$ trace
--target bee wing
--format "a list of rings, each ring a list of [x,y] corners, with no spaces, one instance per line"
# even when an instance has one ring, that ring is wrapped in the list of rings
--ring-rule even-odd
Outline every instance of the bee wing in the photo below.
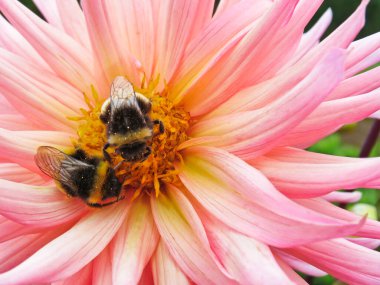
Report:
[[[93,166],[71,157],[57,149],[53,147],[45,146],[39,147],[35,156],[35,161],[37,165],[43,173],[65,185],[70,186],[74,190],[78,190],[76,186],[72,182],[72,173],[79,169],[88,168],[93,168]]]
[[[111,87],[110,102],[111,107],[111,111],[116,109],[120,107],[121,105],[126,104],[128,105],[126,106],[137,106],[138,108],[138,105],[135,92],[132,84],[122,76],[117,76],[114,80]]]

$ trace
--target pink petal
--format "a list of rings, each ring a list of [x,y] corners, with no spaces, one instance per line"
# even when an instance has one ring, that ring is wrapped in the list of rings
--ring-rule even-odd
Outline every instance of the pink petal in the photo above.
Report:
[[[279,247],[289,247],[325,239],[343,236],[355,233],[362,225],[363,221],[349,224],[343,221],[325,216],[298,205],[278,192],[266,178],[261,173],[233,155],[221,150],[202,147],[194,147],[183,153],[184,165],[178,166],[180,171],[179,177],[188,190],[199,202],[204,208],[219,220],[235,230],[267,244]]]
[[[331,217],[334,218],[349,222],[356,220],[359,216],[353,213],[336,206],[322,199],[300,199],[295,201],[300,204],[312,210]],[[370,219],[366,219],[364,224],[355,234],[355,236],[371,238],[380,239],[380,222]]]
[[[380,119],[380,111],[374,113],[369,117],[376,119]]]
[[[208,221],[205,225],[212,248],[228,271],[238,282],[240,284],[265,284],[270,276],[270,284],[293,284],[291,282],[280,268],[272,254],[270,248],[266,245],[246,236],[240,234],[229,229],[219,222],[214,222]]]
[[[239,0],[220,0],[215,13],[213,16],[213,17],[220,16],[218,15],[229,11],[235,5],[241,1]],[[255,7],[255,9],[261,9],[262,6],[266,7],[266,8],[270,6],[269,4],[272,4],[273,1],[269,0],[254,0],[256,1],[251,1],[250,5]]]
[[[12,163],[0,163],[0,179],[9,180],[15,182],[23,183],[26,184],[41,185],[45,183],[45,180],[43,179],[37,174],[31,171],[16,164]]]
[[[89,37],[87,28],[83,12],[80,7],[78,1],[72,0],[65,1],[53,0],[48,1],[40,0],[34,0],[34,2],[47,20],[51,24],[63,31],[85,47],[89,50],[91,49]]]
[[[199,284],[234,284],[224,269],[219,263],[211,250],[207,237],[202,224],[197,214],[190,203],[180,191],[172,186],[167,186],[167,195],[161,193],[158,198],[151,196],[151,203],[153,212],[153,216],[161,236],[171,255],[181,270],[195,282]]]
[[[355,65],[359,63],[364,59],[374,52],[380,48],[380,32],[373,34],[364,38],[353,42],[348,48],[348,57],[347,57],[345,69],[348,70],[353,67],[355,68]],[[354,75],[350,72],[348,72],[346,76],[348,77],[352,75]]]
[[[199,1],[191,0],[164,0],[166,1],[161,1],[158,7],[158,14],[155,22],[157,27],[156,48],[156,75],[160,75],[160,77],[168,82],[173,75],[182,59],[185,49],[188,43],[211,19],[214,4],[214,0],[203,0]]]
[[[128,41],[135,40],[136,34],[129,38],[126,36],[126,28],[129,25],[128,20],[130,16],[120,1],[81,1],[82,5],[89,30],[89,34],[94,51],[107,79],[109,85],[117,75],[126,75],[130,81],[136,84],[140,84],[140,75],[138,69],[138,61],[132,53]],[[139,13],[142,18],[145,17]],[[149,1],[142,1],[146,3]],[[144,32],[140,34],[146,34]]]
[[[38,233],[41,232],[41,229],[37,227],[27,226],[12,221],[0,215],[0,243],[25,235]]]
[[[37,129],[38,127],[34,125],[23,116],[20,114],[0,114],[0,126],[1,126],[5,129],[9,130],[18,131],[26,130]]]
[[[150,259],[155,249],[159,239],[158,233],[156,229],[150,209],[149,201],[143,197],[136,201],[134,201],[128,214],[127,220],[122,224],[111,245],[112,251],[112,262],[113,284],[137,284],[145,267]]]
[[[3,273],[11,269],[21,263],[25,260],[31,256],[41,248],[56,238],[66,230],[69,227],[65,226],[57,229],[45,232],[44,233],[30,234],[23,236],[18,237],[14,239],[6,241],[0,244],[0,272]],[[2,284],[8,284],[7,282]]]
[[[0,195],[0,214],[18,223],[19,223],[41,227],[49,227],[65,223],[77,219],[87,211],[87,207],[78,199],[67,199],[64,194],[59,191],[53,186],[34,186],[3,180],[1,180]]]
[[[294,127],[324,100],[327,95],[336,85],[342,76],[342,72],[343,56],[341,50],[334,50],[325,59],[322,63],[318,65],[308,77],[290,91],[277,100],[261,109],[253,111],[241,112],[206,120],[202,120],[194,125],[190,131],[190,135],[195,138],[184,143],[182,147],[190,146],[199,143],[220,147],[225,149],[246,159],[253,158],[263,153],[273,147],[281,137]]]
[[[107,207],[99,211],[93,211],[84,217],[68,231],[46,245],[29,258],[14,268],[0,275],[0,283],[12,284],[21,283],[44,283],[63,279],[73,274],[82,268],[92,260],[104,249],[120,227],[126,215],[126,202],[123,201],[114,206]]]
[[[297,50],[289,62],[285,65],[284,69],[288,69],[290,65],[294,64],[296,62],[306,54],[310,50],[319,43],[319,41],[331,23],[333,16],[331,8],[329,8],[319,19],[317,23],[307,32],[302,36],[300,43]]]
[[[333,191],[343,189],[353,189],[361,187],[369,187],[373,186],[373,180],[380,178],[380,158],[354,158],[338,157],[322,154],[313,153],[303,150],[286,147],[277,149],[257,159],[250,161],[250,164],[259,169],[276,187],[279,190],[287,196],[293,198],[305,198],[321,196]]]
[[[380,48],[375,51],[356,64],[356,65],[347,70],[346,71],[345,73],[346,77],[352,76],[362,71],[367,68],[372,66],[376,64],[380,61]]]
[[[335,191],[321,197],[330,202],[342,203],[346,204],[349,203],[353,203],[357,202],[361,199],[362,195],[361,192],[357,191],[351,192]]]
[[[355,243],[364,247],[366,247],[370,249],[377,249],[380,245],[380,239],[361,238],[347,238],[348,241]]]
[[[327,99],[330,100],[338,99],[366,93],[374,90],[380,88],[380,84],[378,79],[380,75],[380,67],[378,67],[357,75],[353,77],[348,78],[340,83],[334,91],[329,95]]]
[[[380,273],[379,269],[380,259],[380,253],[352,243],[343,239],[335,239],[335,240],[319,242],[307,246],[285,250],[293,255],[310,263],[325,271],[339,279],[350,284],[367,284],[369,285],[380,284]]]
[[[0,14],[0,31],[1,29],[0,38],[0,46],[5,49],[24,58],[25,59],[38,65],[43,69],[51,70],[47,64],[36,51],[20,33]]]
[[[182,285],[182,284],[186,285],[190,285],[191,283],[177,265],[171,256],[163,241],[160,241],[152,259],[152,267],[154,282],[154,284],[160,285],[175,284]]]
[[[93,272],[93,265],[94,264],[90,263],[85,266],[79,271],[67,278],[61,281],[55,282],[54,282],[50,285],[69,285],[76,284],[87,285],[91,285],[93,284],[93,280],[92,276]]]
[[[209,25],[197,36],[193,39],[186,50],[183,63],[172,79],[168,86],[174,89],[169,94],[174,101],[179,102],[185,94],[186,90],[191,86],[191,82],[200,80],[205,72],[213,66],[226,51],[237,45],[243,36],[253,27],[257,25],[256,20],[262,16],[268,9],[271,3],[256,7],[249,1],[241,1],[220,15],[213,17]]]
[[[32,125],[36,125],[44,129],[48,128],[58,130],[72,131],[76,123],[67,119],[67,116],[78,116],[79,108],[84,106],[83,95],[77,90],[71,87],[49,71],[45,71],[34,65],[26,63],[25,60],[4,50],[0,49],[0,68],[2,83],[0,87],[0,91],[3,95],[18,112],[22,114],[32,122]]]
[[[296,4],[297,0],[288,0],[274,3],[272,9],[264,15],[255,28],[249,31],[245,37],[236,45],[231,49],[226,49],[216,62],[206,70],[202,70],[200,79],[195,81],[192,77],[191,85],[184,90],[179,91],[178,94],[183,97],[182,103],[186,109],[190,111],[191,115],[198,116],[207,113],[226,100],[242,88],[261,81],[275,73],[288,56],[294,49],[298,40],[301,36],[303,30],[294,27],[285,34],[286,27],[281,29],[288,22],[289,18],[292,14]],[[281,49],[281,56],[278,55]],[[255,61],[255,65],[251,64]]]
[[[305,274],[317,277],[319,277],[327,275],[327,273],[295,257],[280,250],[274,250],[275,253],[283,260],[294,269]]]
[[[281,140],[278,145],[285,146],[291,145],[304,148],[309,146],[326,136],[334,132],[343,125],[357,122],[370,116],[371,114],[380,109],[380,88],[368,93],[341,99],[324,102],[311,114],[302,122],[285,136]]]
[[[276,257],[277,262],[283,271],[283,272],[287,274],[288,278],[294,282],[294,284],[299,285],[308,285],[308,284],[305,280],[301,278],[301,276],[296,273],[291,267],[280,258],[278,257]]]
[[[28,41],[37,51],[41,56],[58,75],[66,80],[79,89],[85,91],[89,91],[90,84],[97,85],[91,70],[93,67],[93,60],[90,53],[81,45],[63,32],[44,21],[17,1],[13,0],[1,2],[0,7],[1,11],[12,24]]]
[[[34,161],[34,156],[38,147],[42,145],[47,145],[62,149],[66,147],[72,146],[69,133],[50,131],[10,131],[0,128],[0,146],[1,150],[0,155],[0,159],[4,162],[13,162],[18,164],[21,166],[38,173],[40,172]]]
[[[151,265],[150,267],[151,261],[145,268],[143,272],[140,280],[139,281],[138,285],[155,285],[153,278],[152,270]]]
[[[93,261],[93,285],[97,285],[112,284],[112,267],[111,258],[110,254],[109,247],[106,247]]]

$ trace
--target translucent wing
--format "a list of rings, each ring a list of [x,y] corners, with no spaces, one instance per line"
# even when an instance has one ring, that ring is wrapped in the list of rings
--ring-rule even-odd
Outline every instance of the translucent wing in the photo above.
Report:
[[[50,177],[72,188],[72,190],[78,191],[77,187],[73,184],[72,178],[72,174],[79,170],[88,169],[93,169],[94,166],[91,165],[69,156],[54,147],[44,146],[39,147],[35,156],[35,161],[37,165],[41,170],[44,173]]]
[[[135,92],[134,93],[133,85],[127,80],[123,77],[119,76],[114,79],[114,80],[111,87],[110,102],[111,108],[111,112],[116,109],[123,105],[130,106],[138,107],[138,105]]]

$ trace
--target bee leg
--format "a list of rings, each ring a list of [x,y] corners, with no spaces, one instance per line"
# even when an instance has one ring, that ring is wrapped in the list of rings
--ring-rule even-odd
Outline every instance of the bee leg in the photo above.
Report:
[[[143,155],[143,159],[140,161],[142,162],[146,160],[149,156],[151,153],[151,147],[147,146],[146,149],[146,151]]]
[[[160,120],[154,120],[153,123],[160,126],[159,127],[160,134],[164,133],[165,130],[163,122]]]
[[[106,143],[103,148],[103,155],[106,160],[110,162],[111,162],[111,157],[107,151],[105,150],[111,145],[108,143]]]

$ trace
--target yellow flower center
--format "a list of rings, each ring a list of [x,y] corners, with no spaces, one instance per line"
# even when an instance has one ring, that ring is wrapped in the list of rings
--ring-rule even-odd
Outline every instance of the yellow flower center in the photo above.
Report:
[[[168,99],[166,90],[159,93],[155,91],[156,81],[139,88],[135,87],[135,91],[140,93],[152,101],[152,110],[150,116],[153,121],[157,119],[163,122],[166,131],[160,135],[157,125],[154,130],[153,138],[147,142],[152,151],[149,157],[144,162],[123,162],[117,171],[117,176],[120,181],[124,181],[124,188],[128,191],[134,191],[134,198],[143,192],[155,192],[156,196],[160,194],[160,189],[164,183],[179,184],[178,174],[174,166],[174,161],[183,159],[177,149],[180,144],[188,139],[186,132],[189,126],[190,116],[182,107],[176,106]],[[82,149],[90,156],[103,157],[102,150],[104,145],[107,141],[106,131],[106,127],[99,118],[102,102],[97,93],[93,88],[92,101],[85,93],[84,97],[88,106],[88,110],[81,109],[82,116],[69,118],[78,122],[78,128],[77,130],[78,138],[73,140],[74,147]],[[107,151],[111,154],[113,167],[115,167],[124,159],[114,153],[114,148],[110,147]]]

